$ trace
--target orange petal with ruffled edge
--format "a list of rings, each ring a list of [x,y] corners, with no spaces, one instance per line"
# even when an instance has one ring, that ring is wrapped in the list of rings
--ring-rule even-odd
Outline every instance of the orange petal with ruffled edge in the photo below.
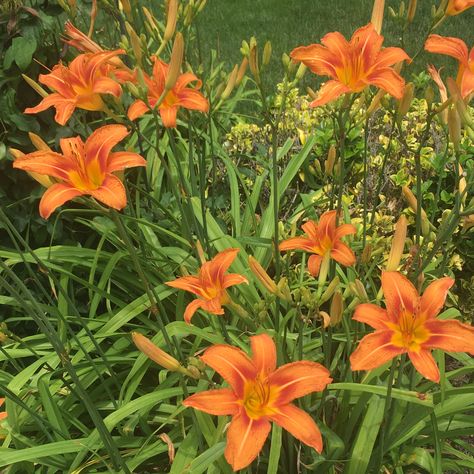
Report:
[[[61,154],[50,151],[37,151],[17,158],[13,163],[12,167],[30,172],[32,172],[57,178],[61,180],[66,180],[68,177],[68,173],[71,169],[71,167]]]
[[[196,90],[187,88],[188,89],[184,89],[178,93],[178,105],[186,108],[191,110],[195,110],[203,112],[208,112],[209,108],[209,104],[207,100],[202,94],[202,93]]]
[[[437,316],[444,305],[449,289],[454,285],[454,279],[447,277],[445,277],[434,281],[426,288],[420,299],[419,305],[418,315],[422,315],[429,319],[433,319]]]
[[[387,330],[385,331],[379,330],[363,337],[355,351],[351,354],[350,359],[351,367],[353,371],[358,370],[370,370],[379,367],[396,356],[403,353],[405,349],[396,347],[391,342],[393,331]]]
[[[438,367],[434,359],[429,350],[420,350],[419,352],[409,351],[408,354],[411,361],[416,369],[421,375],[427,379],[432,381],[438,383],[440,379],[440,375]]]
[[[87,138],[84,147],[85,161],[88,163],[95,159],[99,161],[100,169],[104,172],[109,172],[107,165],[109,156],[113,147],[115,146],[127,136],[129,132],[125,126],[116,124],[103,126],[97,129]]]
[[[317,221],[309,220],[302,225],[302,229],[311,241],[313,241],[317,240],[318,236],[318,225]]]
[[[241,350],[231,346],[220,344],[222,345],[215,345],[207,349],[200,359],[207,365],[208,365],[223,377],[229,384],[239,398],[243,396],[245,381],[255,379],[257,375],[257,371],[251,359]]]
[[[339,239],[347,235],[352,235],[357,233],[356,227],[354,225],[350,224],[341,224],[336,228],[334,237],[335,239]]]
[[[335,67],[342,65],[340,58],[326,48],[320,45],[312,44],[313,45],[299,47],[292,50],[290,57],[295,61],[301,61],[315,74],[332,77],[336,75],[336,71]]]
[[[246,467],[255,459],[261,450],[267,438],[271,428],[270,422],[265,418],[261,418],[257,420],[250,419],[246,414],[244,409],[240,414],[233,417],[227,433],[227,443],[225,451],[225,457],[227,461],[232,467],[235,472]]]
[[[37,106],[25,109],[24,113],[31,114],[41,112],[53,106],[54,106],[56,110],[55,117],[56,122],[61,125],[65,125],[69,119],[72,115],[76,107],[76,100],[72,99],[66,99],[56,93],[53,93],[44,98]]]
[[[186,323],[191,324],[191,320],[195,313],[199,308],[202,308],[205,303],[205,301],[200,299],[195,299],[187,305],[183,317]]]
[[[317,228],[317,234],[320,239],[324,239],[326,236],[333,240],[335,235],[337,215],[337,211],[333,210],[331,211],[327,211],[323,213],[320,217]]]
[[[336,241],[333,245],[331,252],[331,257],[339,263],[345,266],[353,266],[356,262],[356,258],[354,252],[345,244],[340,241]]]
[[[473,92],[474,92],[474,71],[472,71],[468,69],[466,69],[463,74],[461,81],[461,94],[463,98],[465,98]],[[474,64],[474,58],[473,58],[471,59],[470,60],[471,64]],[[472,53],[474,52],[474,47],[471,51],[471,55],[474,56]]]
[[[228,274],[223,276],[223,283],[222,287],[224,288],[228,288],[228,287],[240,284],[248,284],[248,279],[243,276],[239,274],[231,273],[233,274]]]
[[[177,117],[178,107],[176,106],[170,106],[172,107],[164,106],[160,106],[159,109],[160,114],[163,124],[166,128],[175,128],[177,125]]]
[[[431,319],[425,322],[425,327],[430,333],[430,338],[422,345],[425,347],[440,349],[449,352],[466,352],[474,355],[474,328],[471,326],[452,319],[450,320]]]
[[[236,396],[232,390],[228,389],[217,389],[208,391],[200,392],[189,397],[183,401],[183,405],[187,407],[191,407],[212,415],[234,415],[238,413],[241,407]]]
[[[278,387],[278,397],[274,404],[278,406],[286,404],[297,398],[304,396],[315,391],[322,391],[332,380],[329,372],[325,367],[318,363],[310,361],[300,361],[283,365],[270,375],[268,379],[270,385]]]
[[[146,160],[142,157],[136,153],[128,152],[114,152],[110,153],[107,161],[107,172],[111,173],[114,172],[123,170],[127,168],[138,166],[146,166],[147,164]]]
[[[47,220],[55,210],[66,202],[78,196],[83,196],[83,192],[67,184],[57,183],[49,187],[43,195],[40,202],[39,209],[40,216]]]
[[[314,245],[313,241],[305,237],[293,237],[282,241],[279,245],[279,251],[296,250],[300,250],[311,251]]]
[[[382,286],[388,314],[390,319],[397,320],[400,313],[404,308],[410,313],[415,314],[418,307],[419,300],[419,296],[417,291],[413,285],[408,279],[398,272],[382,272]]]
[[[400,62],[405,61],[411,62],[411,60],[407,53],[403,49],[396,47],[388,47],[381,50],[378,55],[376,63],[374,64],[374,68],[383,68],[388,67]]]
[[[358,305],[355,310],[354,314],[352,318],[353,320],[367,324],[375,329],[384,330],[388,329],[386,323],[389,322],[387,311],[374,304],[368,303],[364,303]]]
[[[213,259],[203,264],[199,273],[204,286],[214,286],[218,283],[221,284],[224,279],[224,274],[229,268],[235,259],[240,249],[238,248],[228,248],[223,251],[218,253]]]
[[[165,282],[165,284],[171,287],[188,291],[197,295],[202,296],[202,287],[201,282],[198,277],[194,276],[184,276],[186,277],[181,277],[173,281]]]
[[[275,343],[269,335],[265,334],[262,334],[250,337],[252,356],[252,361],[258,373],[268,374],[275,371],[277,360]]]
[[[317,255],[311,255],[308,260],[308,270],[310,274],[314,277],[318,276],[323,258],[321,256]]]
[[[101,77],[94,81],[92,92],[102,94],[108,94],[112,95],[117,98],[121,97],[122,92],[122,88],[116,81],[111,78],[107,77]]]
[[[403,97],[405,82],[403,78],[392,69],[387,67],[387,68],[378,69],[368,75],[365,81],[370,84],[382,89],[395,98],[400,99]]]
[[[309,104],[312,107],[316,107],[321,106],[336,99],[340,96],[346,93],[351,92],[350,88],[338,81],[334,80],[330,80],[321,86],[318,92],[317,98]]]
[[[132,103],[128,109],[127,113],[127,117],[132,121],[143,115],[149,111],[150,110],[148,106],[141,100],[136,100],[136,101]]]
[[[463,64],[467,64],[468,60],[468,49],[465,42],[458,38],[452,37],[445,37],[435,34],[431,34],[425,42],[425,50],[429,52],[447,55],[456,59]]]
[[[313,448],[319,453],[321,453],[323,449],[323,442],[320,430],[313,419],[309,414],[292,404],[289,404],[278,408],[278,412],[268,417],[273,421],[289,432],[294,437],[305,444]]]
[[[122,181],[116,176],[109,174],[105,178],[102,184],[99,188],[86,192],[97,200],[117,210],[123,209],[127,203],[126,192]]]

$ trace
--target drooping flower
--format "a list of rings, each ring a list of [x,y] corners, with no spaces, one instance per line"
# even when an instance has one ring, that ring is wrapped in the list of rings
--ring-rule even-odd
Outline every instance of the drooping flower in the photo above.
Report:
[[[123,49],[96,53],[79,54],[67,67],[61,63],[54,66],[51,73],[39,76],[39,82],[49,87],[53,92],[43,99],[37,106],[25,109],[25,113],[31,114],[40,112],[54,106],[56,110],[55,121],[61,125],[65,125],[76,108],[92,111],[104,110],[104,104],[101,94],[110,94],[115,97],[120,97],[122,92],[121,85],[111,76],[115,68],[109,64],[111,60],[124,53]]]
[[[354,264],[356,260],[355,256],[352,250],[340,240],[343,236],[356,233],[356,228],[351,224],[343,224],[336,227],[336,221],[337,211],[326,211],[320,218],[319,223],[315,221],[309,221],[302,225],[302,228],[308,237],[296,237],[285,240],[279,244],[280,251],[291,250],[302,250],[313,254],[308,260],[308,269],[313,276],[317,276],[319,272],[323,257],[329,253],[331,258],[346,266],[350,266]]]
[[[449,16],[453,16],[457,15],[470,8],[474,6],[474,0],[449,0],[446,9],[445,14]]]
[[[365,26],[356,30],[349,43],[340,32],[332,32],[325,35],[321,41],[323,45],[316,44],[295,48],[290,55],[293,60],[302,62],[315,74],[332,78],[321,87],[317,98],[310,105],[314,107],[323,105],[346,93],[355,92],[360,92],[369,86],[373,85],[384,90],[391,95],[398,99],[402,99],[405,83],[403,79],[391,66],[399,62],[410,59],[406,52],[397,47],[381,48],[384,38],[374,30],[374,26],[370,23]]]
[[[251,358],[240,349],[227,345],[215,345],[206,350],[201,359],[206,364],[216,371],[229,384],[229,388],[225,388],[201,392],[193,395],[183,401],[184,405],[215,415],[232,415],[232,420],[227,431],[227,443],[225,451],[225,458],[235,471],[245,468],[254,460],[262,448],[271,428],[271,422],[275,422],[289,432],[297,439],[321,453],[323,446],[320,430],[311,416],[290,402],[295,399],[323,389],[332,381],[328,370],[320,364],[309,361],[302,361],[285,364],[277,369],[275,344],[270,336],[262,334],[250,338],[252,353]]]
[[[206,98],[197,90],[201,87],[202,83],[193,73],[184,73],[179,76],[174,86],[169,90],[158,108],[164,126],[170,128],[176,127],[176,121],[177,113],[180,107],[203,112],[207,112],[209,108],[209,104]],[[157,58],[153,57],[154,64],[152,76],[144,76],[148,91],[147,95],[148,105],[143,100],[137,100],[129,107],[127,115],[130,120],[134,120],[146,113],[152,108],[154,108],[160,98],[165,91],[165,84],[169,66]],[[196,82],[195,88],[191,88],[187,87],[190,82]]]
[[[458,38],[452,37],[445,37],[433,34],[427,38],[425,45],[425,49],[432,53],[444,54],[453,57],[459,61],[459,66],[456,81],[461,91],[461,94],[464,99],[474,91],[474,46],[469,52],[465,42]]]
[[[37,151],[17,158],[13,163],[13,167],[27,171],[49,176],[59,181],[49,187],[43,195],[40,204],[40,214],[43,218],[47,219],[55,209],[75,197],[89,195],[115,209],[119,210],[126,206],[126,193],[121,180],[114,173],[130,167],[141,166],[146,166],[146,161],[139,154],[128,152],[111,152],[112,148],[128,135],[126,127],[122,125],[106,125],[94,131],[84,143],[80,137],[64,138],[60,140],[62,154],[46,150]]]
[[[440,375],[439,370],[431,353],[431,349],[439,349],[450,352],[467,352],[474,355],[474,328],[455,320],[440,320],[436,318],[443,306],[448,292],[454,283],[453,279],[447,277],[436,280],[429,285],[421,297],[409,280],[398,272],[383,272],[382,277],[382,286],[385,297],[386,309],[367,303],[358,305],[353,316],[354,320],[365,323],[374,328],[375,332],[365,336],[350,357],[352,370],[370,370],[376,368],[400,354],[407,353],[415,368],[426,378],[439,383]]]
[[[225,314],[222,306],[230,303],[231,299],[226,290],[230,286],[249,282],[243,275],[233,273],[229,274],[225,273],[236,257],[239,250],[238,248],[229,248],[219,253],[211,260],[204,263],[199,270],[198,275],[181,277],[173,281],[165,283],[172,287],[188,291],[198,296],[198,298],[189,303],[184,314],[184,319],[189,324],[193,315],[200,308],[212,314],[219,315]]]

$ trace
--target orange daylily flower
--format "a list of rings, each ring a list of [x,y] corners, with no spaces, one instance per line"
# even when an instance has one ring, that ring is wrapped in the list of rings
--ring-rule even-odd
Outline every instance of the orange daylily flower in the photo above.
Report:
[[[31,114],[40,112],[54,106],[56,110],[55,121],[61,125],[65,125],[76,108],[92,111],[99,111],[104,109],[104,103],[100,94],[110,94],[117,98],[121,96],[122,90],[120,85],[111,75],[115,69],[108,63],[119,54],[124,54],[123,50],[97,52],[78,55],[67,67],[60,63],[54,66],[49,74],[39,76],[39,82],[49,87],[54,92],[43,99],[37,106],[25,109],[25,113]]]
[[[469,52],[465,42],[458,38],[452,37],[445,37],[433,34],[427,38],[425,45],[425,49],[432,53],[444,54],[453,57],[459,61],[459,67],[456,81],[461,91],[462,98],[465,98],[474,92],[474,46]]]
[[[310,105],[314,107],[323,105],[346,93],[355,92],[360,92],[370,85],[373,85],[384,90],[391,95],[398,99],[402,99],[405,83],[403,79],[391,66],[404,60],[411,60],[406,52],[397,47],[381,48],[384,37],[375,31],[374,26],[370,23],[365,26],[356,30],[349,43],[340,32],[332,32],[325,35],[321,41],[323,45],[315,44],[296,48],[289,54],[293,60],[302,62],[313,72],[318,75],[327,76],[332,78],[321,87],[317,97]]]
[[[470,8],[474,6],[474,0],[449,0],[445,13],[445,14],[449,16],[453,16],[457,15]]]
[[[343,236],[356,233],[356,228],[351,224],[342,224],[336,228],[336,219],[337,211],[326,211],[321,217],[319,223],[315,221],[307,221],[302,227],[308,237],[296,237],[285,240],[279,244],[280,251],[291,250],[303,250],[312,253],[308,261],[308,269],[312,276],[318,276],[323,257],[329,253],[331,258],[345,266],[351,266],[357,261],[352,250],[340,240]]]
[[[230,303],[231,301],[226,289],[231,286],[249,282],[243,275],[233,273],[229,274],[225,273],[236,257],[239,250],[238,248],[229,248],[219,253],[210,261],[203,263],[197,275],[193,276],[187,276],[165,283],[172,287],[189,291],[199,297],[188,304],[184,314],[185,321],[189,324],[195,312],[200,308],[210,313],[217,315],[223,315],[224,313],[222,306]]]
[[[441,320],[435,319],[444,305],[448,291],[454,283],[453,279],[447,277],[436,280],[429,285],[421,297],[410,281],[398,272],[383,272],[382,277],[382,286],[385,297],[386,309],[367,303],[358,305],[353,316],[354,320],[365,323],[377,330],[373,333],[365,336],[350,357],[352,370],[371,370],[406,352],[415,367],[425,378],[438,383],[440,378],[439,370],[431,353],[431,349],[439,349],[450,352],[467,352],[474,355],[474,328],[455,320]]]
[[[201,88],[202,83],[193,73],[185,73],[180,75],[172,89],[168,91],[164,99],[158,107],[159,112],[164,126],[170,128],[176,127],[176,119],[177,113],[180,107],[205,112],[209,111],[209,104],[206,98],[197,89]],[[127,115],[130,120],[134,120],[154,108],[156,104],[165,90],[165,84],[169,66],[157,58],[153,57],[154,64],[152,77],[145,75],[144,78],[148,88],[148,106],[143,100],[137,100],[129,107]],[[185,86],[194,81],[197,83],[194,89]]]
[[[277,423],[297,439],[321,453],[323,448],[322,436],[318,427],[311,416],[290,402],[295,399],[323,389],[332,381],[328,370],[316,362],[302,361],[285,364],[277,369],[275,344],[270,336],[262,334],[250,337],[252,353],[251,358],[240,349],[227,345],[216,345],[211,347],[201,356],[201,360],[223,377],[230,387],[197,393],[184,400],[182,404],[215,415],[232,415],[232,420],[227,432],[227,445],[225,451],[225,458],[235,471],[245,468],[254,460],[262,448],[271,428],[271,422]]]
[[[126,127],[122,125],[108,125],[95,130],[84,143],[80,137],[64,138],[60,140],[62,154],[46,150],[37,151],[17,158],[12,167],[49,176],[59,181],[48,188],[42,197],[39,208],[41,217],[47,219],[55,209],[75,197],[89,195],[114,209],[121,210],[127,203],[125,189],[120,179],[114,173],[130,167],[141,166],[146,166],[146,161],[139,154],[128,152],[111,152],[112,148],[128,135]]]

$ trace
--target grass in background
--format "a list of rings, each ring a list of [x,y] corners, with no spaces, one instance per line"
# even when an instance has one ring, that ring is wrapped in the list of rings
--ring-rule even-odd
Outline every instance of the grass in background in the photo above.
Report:
[[[281,58],[283,53],[288,53],[295,47],[319,42],[322,36],[331,31],[340,31],[348,39],[358,27],[365,25],[370,19],[374,0],[334,0],[327,2],[320,0],[208,0],[206,7],[198,18],[197,24],[202,54],[203,58],[209,58],[211,49],[217,49],[219,58],[229,63],[239,63],[242,57],[240,51],[241,41],[255,35],[261,47],[268,40],[272,42],[273,52],[267,79],[273,85],[281,80],[283,73]],[[406,37],[405,47],[410,56],[416,52],[430,25],[431,19],[431,6],[440,4],[438,0],[423,0],[418,2],[417,14]],[[474,11],[470,10],[453,18],[449,18],[435,31],[442,36],[457,36],[465,41],[469,47],[474,43]],[[387,9],[383,30],[385,38],[384,46],[400,46],[399,25],[389,14]],[[415,63],[419,66],[430,62],[448,68],[449,73],[453,74],[456,60],[440,55],[426,54]],[[387,0],[386,5],[398,11],[400,0]],[[315,86],[315,76],[306,75],[306,83]],[[416,67],[406,73],[421,72]]]

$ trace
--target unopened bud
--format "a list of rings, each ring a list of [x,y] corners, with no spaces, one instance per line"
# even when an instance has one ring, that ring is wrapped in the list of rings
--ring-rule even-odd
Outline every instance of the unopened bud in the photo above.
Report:
[[[449,135],[452,142],[455,150],[459,152],[459,146],[461,139],[461,123],[459,115],[455,107],[450,107],[448,114],[448,123]]]
[[[48,96],[49,95],[47,91],[43,88],[35,81],[26,75],[22,74],[23,79],[39,94],[44,98]]]
[[[221,100],[225,100],[229,97],[233,90],[235,86],[238,72],[238,67],[239,66],[235,65],[231,73],[230,73],[228,81],[226,86],[223,92],[222,91]]]
[[[289,56],[285,53],[283,53],[282,56],[282,62],[285,68],[288,68],[289,65],[291,60]]]
[[[364,248],[362,252],[361,259],[361,263],[366,264],[370,262],[372,254],[372,250],[373,250],[372,246],[369,242]]]
[[[249,60],[249,65],[251,72],[254,77],[255,81],[258,83],[260,82],[260,78],[258,62],[257,50],[257,46],[255,45],[250,49]]]
[[[127,22],[125,24],[135,58],[136,59],[138,64],[141,66],[142,62],[142,49],[140,39],[131,25]]]
[[[32,143],[35,147],[37,150],[50,151],[51,151],[50,147],[47,144],[43,139],[34,133],[29,131],[28,135]]]
[[[467,183],[463,168],[460,164],[458,164],[459,182],[459,186],[458,188],[461,199],[462,204],[465,204],[467,193],[465,193],[467,187]]]
[[[409,206],[413,211],[416,215],[417,211],[418,203],[416,198],[412,192],[407,186],[403,186],[402,188],[402,192]],[[427,220],[427,216],[425,211],[421,208],[421,215],[423,220]]]
[[[392,242],[391,248],[386,267],[386,271],[396,271],[400,263],[404,248],[406,239],[408,222],[404,215],[401,215],[395,226],[395,231]]]
[[[340,282],[339,277],[336,276],[329,284],[328,286],[322,295],[319,302],[320,305],[329,300],[339,286]]]
[[[130,1],[128,0],[120,0],[121,5],[123,10],[125,14],[130,21],[131,18],[131,8]]]
[[[171,39],[175,31],[176,27],[177,20],[178,4],[178,0],[169,0],[168,4],[167,13],[167,20],[165,30],[163,37],[163,41],[167,42]]]
[[[238,86],[242,82],[243,78],[245,75],[248,65],[248,59],[249,58],[245,57],[243,58],[238,71],[236,79],[236,85]]]
[[[278,291],[277,296],[286,301],[291,301],[291,294],[288,283],[288,279],[285,277],[281,277],[277,285]]]
[[[269,41],[268,40],[265,44],[263,51],[262,60],[262,64],[265,66],[269,64],[271,58],[272,50],[271,42]]]
[[[344,309],[344,304],[342,294],[339,290],[334,295],[331,302],[330,309],[330,322],[331,326],[335,326],[341,322]]]
[[[326,175],[330,176],[332,174],[336,158],[336,149],[335,145],[331,145],[329,149],[327,158],[324,164],[325,171]]]
[[[429,108],[432,105],[435,97],[435,94],[433,88],[429,85],[428,85],[425,91],[425,94],[424,94],[426,102],[427,102]]]
[[[410,82],[405,85],[404,93],[402,98],[399,102],[397,113],[398,119],[401,120],[407,113],[409,109],[414,96],[414,84]]]
[[[318,98],[318,94],[311,88],[308,86],[306,89],[306,90],[308,94],[311,98],[311,99],[316,100]]]
[[[355,279],[353,283],[355,288],[356,295],[359,299],[359,300],[363,302],[368,301],[368,297],[366,291],[366,290],[363,284],[359,279]]]
[[[372,25],[373,25],[376,32],[380,34],[381,33],[384,13],[385,0],[374,0],[374,4],[372,12],[371,21]]]
[[[179,31],[176,35],[173,46],[169,66],[167,76],[165,82],[165,90],[169,91],[173,88],[177,80],[179,75],[184,53],[184,42],[182,34]]]
[[[274,280],[270,277],[266,271],[261,265],[253,256],[249,256],[248,260],[249,266],[252,272],[262,284],[270,293],[274,294],[278,294],[278,288]]]
[[[298,66],[298,68],[295,77],[296,80],[298,81],[302,79],[307,69],[306,65],[302,63]]]
[[[407,13],[407,20],[410,24],[413,20],[416,12],[417,4],[417,0],[410,0]]]
[[[242,55],[246,57],[249,56],[250,50],[250,48],[248,42],[245,40],[243,40],[241,44],[240,53],[241,51]]]
[[[385,94],[385,90],[380,89],[375,95],[367,110],[367,114],[370,115],[374,112],[380,107],[382,99],[383,98]]]
[[[155,30],[157,31],[159,30],[156,19],[146,7],[143,7],[142,9],[144,14],[146,18],[146,22],[149,26],[151,30]]]

